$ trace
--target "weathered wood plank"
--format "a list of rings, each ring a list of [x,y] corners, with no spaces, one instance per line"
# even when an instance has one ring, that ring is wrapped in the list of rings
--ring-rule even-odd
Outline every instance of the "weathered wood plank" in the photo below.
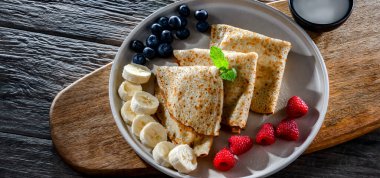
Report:
[[[285,169],[274,175],[274,177],[346,177],[379,177],[380,173],[380,129],[378,129],[373,132],[353,140],[337,146],[316,152],[311,154],[303,155]]]
[[[52,147],[52,144],[51,140],[42,139],[22,136],[12,134],[0,133],[0,177],[81,177],[80,174],[75,172],[62,161]]]
[[[120,46],[123,40],[134,27],[147,16],[161,7],[174,2],[174,0],[160,0],[138,1],[107,1],[103,0],[99,1],[94,0],[88,1],[47,1],[13,0],[4,0],[0,2],[0,26],[1,26],[60,36],[89,41]]]
[[[0,99],[0,131],[33,136],[50,139],[49,122],[49,111],[51,103],[57,93],[71,83],[97,68],[111,61],[117,51],[117,47],[88,42],[34,33],[6,28],[0,28]]]

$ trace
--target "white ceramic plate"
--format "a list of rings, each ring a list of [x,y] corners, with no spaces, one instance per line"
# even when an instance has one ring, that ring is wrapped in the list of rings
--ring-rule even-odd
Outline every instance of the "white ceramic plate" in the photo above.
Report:
[[[292,42],[292,49],[289,53],[279,99],[277,106],[278,110],[274,115],[263,115],[251,113],[249,117],[247,127],[241,134],[248,135],[254,138],[260,126],[265,122],[279,123],[285,116],[284,107],[291,96],[298,95],[308,103],[310,110],[307,116],[296,120],[300,130],[300,139],[296,142],[286,141],[278,139],[275,144],[268,146],[262,146],[255,144],[250,151],[240,156],[237,165],[228,172],[220,172],[214,169],[212,163],[213,157],[217,151],[226,146],[230,133],[222,132],[220,136],[216,138],[209,156],[198,160],[198,168],[188,176],[201,177],[261,177],[270,175],[280,170],[289,164],[302,154],[312,141],[321,127],[327,109],[329,88],[326,68],[319,50],[307,34],[296,24],[283,14],[262,3],[254,1],[206,0],[187,0],[165,6],[149,16],[136,27],[124,41],[115,58],[110,75],[109,89],[111,109],[117,125],[122,135],[139,156],[155,168],[168,175],[175,177],[181,177],[186,176],[174,170],[157,165],[152,158],[150,150],[143,146],[133,135],[130,131],[130,127],[123,123],[120,113],[122,102],[117,93],[117,89],[123,80],[121,75],[123,66],[130,63],[134,53],[128,47],[131,40],[137,39],[143,41],[150,33],[149,26],[157,19],[162,16],[177,15],[176,9],[178,5],[184,3],[188,4],[192,11],[205,8],[209,13],[208,23],[212,24],[223,23],[260,33],[272,37]],[[196,33],[195,26],[196,21],[192,15],[187,26],[191,31],[191,37],[186,40],[174,40],[173,49],[209,48],[209,34]],[[158,65],[168,65],[174,59],[155,59],[147,66]],[[143,87],[152,92],[152,81]]]

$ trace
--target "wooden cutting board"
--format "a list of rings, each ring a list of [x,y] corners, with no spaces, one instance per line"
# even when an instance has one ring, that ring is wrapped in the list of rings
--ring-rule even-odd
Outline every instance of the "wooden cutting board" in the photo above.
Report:
[[[380,33],[378,24],[380,20],[380,1],[357,1],[352,15],[344,25],[334,31],[321,34],[309,33],[319,48],[324,58],[328,70],[330,82],[330,97],[328,111],[323,126],[306,153],[309,153],[339,144],[362,135],[380,127]],[[108,82],[111,63],[86,76],[69,86],[58,94],[52,104],[50,114],[51,137],[58,152],[65,161],[79,171],[87,174],[106,175],[118,174],[129,175],[137,175],[158,174],[158,172],[140,159],[119,133],[111,113],[108,97]],[[290,16],[288,6],[286,1],[268,4]]]

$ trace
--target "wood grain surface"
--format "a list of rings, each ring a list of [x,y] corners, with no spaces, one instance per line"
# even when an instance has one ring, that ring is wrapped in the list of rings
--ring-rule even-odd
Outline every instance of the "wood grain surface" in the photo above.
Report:
[[[364,16],[364,12],[377,9],[364,2],[356,4],[356,9],[348,21],[341,27],[334,31],[321,34],[309,33],[320,49],[329,72],[330,84],[330,100],[328,112],[323,127],[307,151],[309,153],[336,145],[343,142],[350,140],[380,127],[379,109],[380,103],[376,101],[380,94],[380,81],[379,62],[380,50],[380,34],[375,27],[370,25],[378,20],[380,15],[376,14]],[[67,162],[79,170],[91,174],[106,174],[118,172],[123,172],[129,175],[134,175],[143,172],[147,174],[155,171],[140,160],[120,135],[113,120],[108,101],[108,78],[111,65],[110,63],[73,84],[60,93],[53,102],[51,113],[51,135],[57,150]],[[278,2],[270,5],[288,14],[287,2]],[[363,48],[356,48],[357,44]]]
[[[112,61],[117,50],[124,38],[142,19],[156,10],[176,0],[150,0],[146,1],[134,0],[117,1],[109,0],[81,0],[77,1],[65,0],[1,0],[0,5],[0,177],[89,177],[73,169],[61,159],[53,145],[50,134],[49,121],[49,109],[56,94],[71,83],[92,71]],[[290,165],[271,177],[380,177],[380,128],[370,133],[337,146],[301,156]],[[369,22],[353,21],[355,23],[369,25],[379,21],[378,12],[380,1],[362,0],[356,3],[355,13],[358,7],[367,9],[360,12],[364,21],[368,15],[375,19]],[[150,176],[144,175],[144,177],[166,177],[154,171]],[[369,36],[380,32],[372,27]],[[360,43],[353,50],[359,49],[367,46]],[[368,51],[363,56],[370,55]],[[132,176],[125,173],[121,175]],[[365,28],[362,32],[368,32]],[[138,171],[146,171],[145,168]]]
[[[130,1],[109,1],[105,0],[73,1],[69,0],[57,1],[47,1],[15,0],[5,0],[0,2],[0,23],[2,26],[20,29],[26,29],[29,31],[37,32],[94,42],[120,46],[127,34],[141,21],[160,7],[176,1],[170,0]]]

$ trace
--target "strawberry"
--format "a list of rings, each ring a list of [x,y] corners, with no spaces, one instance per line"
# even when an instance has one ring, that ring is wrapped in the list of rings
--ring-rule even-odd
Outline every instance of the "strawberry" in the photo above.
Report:
[[[247,152],[251,147],[252,149],[253,143],[252,139],[248,136],[236,135],[232,136],[228,139],[230,149],[233,154],[238,155],[242,154],[246,152]]]
[[[215,155],[213,162],[214,167],[218,170],[223,171],[227,171],[231,169],[235,166],[236,162],[236,160],[233,154],[226,148],[225,148],[221,150]]]
[[[299,97],[297,96],[292,96],[288,101],[286,108],[287,115],[291,118],[296,118],[304,116],[308,111],[308,107],[306,103]]]
[[[270,123],[265,123],[261,128],[257,134],[256,137],[256,142],[261,145],[270,145],[274,143],[275,141],[275,135],[273,125]]]
[[[280,138],[291,141],[295,141],[298,140],[299,136],[299,132],[298,127],[294,119],[290,118],[284,118],[277,127],[276,132],[276,136],[278,136]]]

